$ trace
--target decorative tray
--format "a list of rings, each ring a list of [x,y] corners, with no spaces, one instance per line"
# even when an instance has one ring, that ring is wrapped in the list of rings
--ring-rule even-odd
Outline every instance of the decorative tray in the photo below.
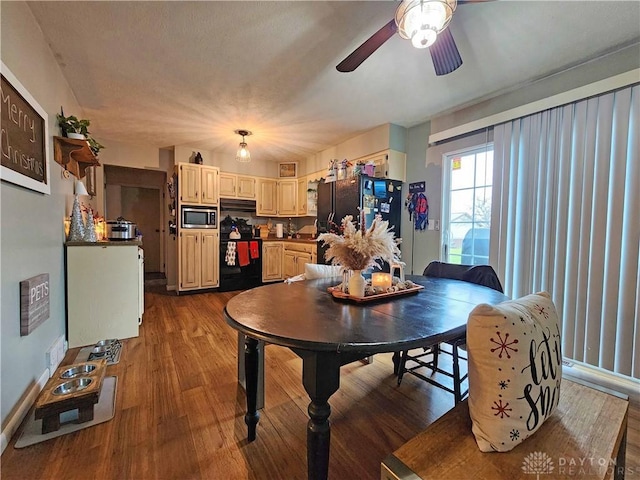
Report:
[[[339,286],[330,287],[326,290],[335,298],[353,301],[358,303],[362,303],[379,300],[391,297],[407,295],[415,293],[425,288],[423,285],[415,285],[417,286],[392,292],[387,292],[378,294],[370,295],[364,297],[352,296],[346,293],[342,292]]]

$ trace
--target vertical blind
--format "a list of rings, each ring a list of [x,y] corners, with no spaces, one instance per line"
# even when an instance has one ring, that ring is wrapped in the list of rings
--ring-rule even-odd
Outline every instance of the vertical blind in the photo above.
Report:
[[[640,216],[640,85],[635,85],[612,92],[497,125],[494,129],[494,181],[490,262],[503,280],[506,293],[515,298],[543,289],[551,293],[562,323],[563,356],[629,376],[640,377]]]

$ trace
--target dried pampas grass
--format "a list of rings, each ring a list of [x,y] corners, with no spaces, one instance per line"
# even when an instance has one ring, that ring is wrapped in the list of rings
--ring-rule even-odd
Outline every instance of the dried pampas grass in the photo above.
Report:
[[[381,260],[391,264],[400,257],[400,251],[397,246],[400,240],[395,238],[393,231],[388,226],[388,221],[383,221],[377,216],[370,228],[364,231],[357,228],[351,215],[346,215],[341,222],[343,234],[339,235],[332,233],[319,234],[318,240],[326,242],[329,246],[325,254],[325,259],[331,261],[332,265],[339,265],[352,270],[364,270],[372,267],[379,268],[376,260]]]

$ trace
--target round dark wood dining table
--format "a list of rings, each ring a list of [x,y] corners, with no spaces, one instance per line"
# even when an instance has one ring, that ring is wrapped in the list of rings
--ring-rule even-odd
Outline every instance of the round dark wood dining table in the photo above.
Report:
[[[414,293],[367,302],[357,303],[350,300],[333,298],[326,288],[336,285],[341,280],[334,278],[265,285],[238,294],[227,303],[224,312],[227,323],[244,336],[244,370],[246,382],[247,408],[245,419],[248,429],[248,441],[255,440],[258,420],[257,401],[258,381],[264,374],[259,356],[264,350],[260,347],[263,342],[288,347],[303,360],[302,383],[311,400],[308,410],[310,418],[307,429],[307,458],[309,479],[327,479],[330,451],[329,397],[339,389],[340,366],[378,353],[393,352],[396,374],[400,351],[431,345],[452,339],[464,333],[469,313],[478,303],[497,304],[509,298],[489,288],[462,281],[420,276],[406,277],[425,288]]]

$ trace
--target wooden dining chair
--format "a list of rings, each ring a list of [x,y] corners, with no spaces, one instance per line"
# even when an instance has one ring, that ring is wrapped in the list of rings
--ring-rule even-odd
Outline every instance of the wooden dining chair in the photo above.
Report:
[[[442,344],[426,345],[421,350],[405,351],[401,353],[397,382],[400,386],[404,374],[409,373],[431,384],[454,394],[456,405],[468,394],[468,388],[462,391],[462,384],[467,379],[468,373],[461,374],[460,367],[460,360],[466,361],[466,357],[460,356],[459,349],[464,349],[466,341],[466,332],[457,338],[447,341],[447,347],[442,348]],[[489,287],[503,294],[503,289],[497,274],[490,265],[460,265],[434,261],[429,264],[423,272],[423,276],[454,279]],[[438,361],[439,354],[452,355],[452,366],[451,371],[442,368]],[[444,383],[433,378],[436,373],[440,374],[453,380]],[[425,368],[431,370],[431,375],[428,377],[419,370]],[[452,382],[453,388],[449,386]],[[407,362],[411,362],[409,367]]]

